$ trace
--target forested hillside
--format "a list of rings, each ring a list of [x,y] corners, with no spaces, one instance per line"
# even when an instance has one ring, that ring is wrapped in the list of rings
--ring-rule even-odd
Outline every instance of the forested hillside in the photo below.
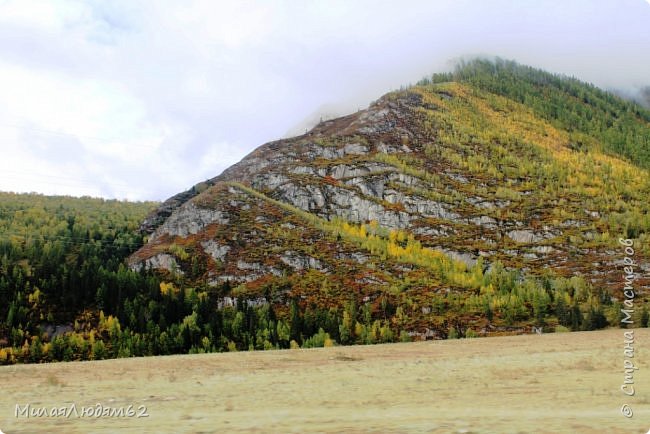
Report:
[[[142,219],[155,203],[133,203],[89,198],[51,197],[34,194],[0,193],[0,347],[10,347],[0,351],[0,363],[18,359],[23,361],[60,360],[87,356],[73,344],[84,328],[89,329],[96,325],[99,309],[107,309],[118,314],[125,300],[146,286],[146,279],[125,266],[124,259],[142,245],[142,236],[136,230]]]
[[[125,258],[142,244],[142,236],[135,230],[154,203],[131,203],[88,198],[50,197],[32,194],[0,193],[1,314],[0,331],[0,364],[20,362],[29,363],[202,352],[322,346],[359,343],[364,344],[412,340],[406,306],[418,301],[397,296],[409,287],[422,285],[417,279],[406,278],[380,299],[383,319],[373,318],[373,304],[366,302],[361,304],[336,281],[328,281],[315,274],[278,281],[258,282],[256,286],[267,298],[286,288],[293,288],[295,297],[285,307],[250,302],[254,286],[233,288],[227,284],[211,288],[201,276],[201,264],[187,252],[185,259],[194,265],[194,279],[168,272],[134,271],[125,266]],[[549,313],[555,313],[561,323],[574,330],[601,328],[607,322],[601,310],[583,315],[566,290],[580,287],[584,297],[590,291],[583,280],[548,279],[547,284],[564,294],[556,303],[556,312],[546,312],[550,299],[535,289],[533,279],[517,284],[517,273],[505,271],[499,263],[484,275],[481,261],[471,270],[435,251],[424,248],[405,232],[384,233],[374,224],[357,226],[338,220],[327,222],[276,201],[268,205],[284,207],[296,225],[302,218],[333,235],[323,240],[311,229],[305,228],[292,242],[297,246],[312,238],[314,243],[360,246],[379,254],[388,263],[418,264],[444,276],[442,281],[467,288],[509,288],[501,294],[518,293],[517,297],[487,294],[488,298],[476,297],[439,300],[435,312],[443,318],[468,318],[483,310],[492,321],[501,311],[507,324],[515,324],[529,316],[525,303],[531,303],[531,317],[543,322]],[[333,299],[330,308],[315,303],[301,307],[299,300],[306,297],[316,300],[325,294]],[[343,267],[337,272],[339,276],[359,271]],[[495,297],[499,306],[492,313],[489,300]],[[455,328],[451,328],[449,338],[460,336]],[[349,287],[365,292],[359,283]],[[173,248],[182,256],[183,246]],[[469,337],[476,334],[470,330],[463,333]]]
[[[650,252],[649,180],[647,166],[648,112],[641,107],[575,79],[555,75],[510,62],[477,60],[378,99],[367,110],[321,123],[305,135],[264,144],[221,175],[176,196],[148,217],[143,228],[152,234],[147,244],[128,259],[133,266],[157,268],[167,283],[205,289],[254,308],[272,310],[278,325],[288,325],[296,345],[304,345],[314,333],[338,343],[368,343],[401,339],[447,338],[530,332],[535,325],[545,330],[590,330],[619,324],[623,297],[621,238],[632,238],[637,262],[635,323],[647,325],[646,298]],[[268,330],[270,346],[277,345],[272,325]]]
[[[555,75],[548,72],[502,59],[490,60],[477,59],[467,62],[460,62],[453,73],[439,73],[419,81],[420,85],[453,81],[468,84],[475,88],[505,97],[531,108],[536,115],[551,122],[554,126],[566,130],[570,135],[571,147],[578,150],[597,149],[616,155],[620,155],[645,168],[650,168],[650,132],[647,125],[650,120],[650,111],[635,102],[624,99],[575,78]]]
[[[6,194],[0,196],[0,363],[29,362],[387,342],[528,333],[538,327],[546,332],[595,329],[620,325],[624,283],[622,237],[634,244],[635,325],[648,326],[647,288],[650,283],[650,113],[639,106],[580,81],[508,62],[478,60],[462,64],[452,73],[435,74],[416,85],[387,94],[357,113],[323,122],[304,135],[267,143],[221,174],[159,204]]]

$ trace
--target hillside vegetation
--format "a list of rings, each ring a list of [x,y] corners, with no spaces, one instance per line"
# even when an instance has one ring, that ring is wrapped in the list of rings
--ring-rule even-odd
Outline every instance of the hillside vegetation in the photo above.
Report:
[[[0,363],[10,363],[14,361],[35,362],[53,360],[70,360],[87,356],[94,342],[77,335],[89,326],[100,308],[119,313],[124,300],[146,287],[146,278],[126,268],[124,259],[142,245],[142,236],[136,229],[144,217],[155,205],[154,203],[135,203],[89,198],[53,197],[31,194],[0,193],[0,348]],[[58,325],[61,332],[54,336]]]
[[[469,84],[474,88],[505,97],[528,107],[539,117],[550,122],[553,126],[568,131],[572,149],[598,149],[605,152],[624,157],[646,169],[650,168],[650,133],[647,126],[650,121],[650,111],[635,102],[623,99],[573,77],[555,75],[548,72],[501,59],[493,60],[476,60],[459,63],[454,72],[433,74],[430,78],[423,79],[419,84],[424,85],[454,81]]]
[[[304,135],[263,145],[221,175],[175,196],[159,206],[96,200],[5,194],[0,201],[0,298],[0,363],[7,363],[360,344],[528,333],[536,326],[546,332],[590,330],[620,325],[624,281],[620,238],[633,240],[636,267],[634,325],[648,326],[646,287],[650,284],[650,178],[648,171],[649,114],[643,108],[572,78],[558,76],[510,62],[479,60],[460,65],[453,73],[436,74],[411,87],[385,95],[366,110],[320,124]],[[135,231],[141,221],[146,235]]]

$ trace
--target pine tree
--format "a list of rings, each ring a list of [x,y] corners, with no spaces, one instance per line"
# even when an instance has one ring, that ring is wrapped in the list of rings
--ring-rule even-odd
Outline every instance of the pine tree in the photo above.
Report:
[[[297,301],[294,299],[292,299],[290,307],[290,339],[299,343],[302,341],[302,320],[300,314],[300,310]]]

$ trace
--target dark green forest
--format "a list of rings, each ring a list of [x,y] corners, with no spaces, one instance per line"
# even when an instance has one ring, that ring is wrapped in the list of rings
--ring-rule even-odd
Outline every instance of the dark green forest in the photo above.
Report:
[[[449,73],[437,73],[420,81],[420,85],[453,81],[467,83],[479,89],[506,97],[530,107],[536,115],[573,134],[575,149],[587,149],[591,147],[603,146],[601,151],[626,158],[633,163],[645,168],[650,168],[650,130],[647,125],[650,120],[650,111],[633,101],[624,99],[575,78],[555,74],[511,61],[500,59],[492,60],[477,59],[459,63],[454,71]]]
[[[125,264],[126,257],[142,245],[143,238],[137,229],[146,214],[153,209],[156,203],[133,203],[89,198],[51,197],[34,194],[0,193],[0,363],[88,360],[119,357],[218,351],[323,346],[337,341],[351,344],[355,330],[350,330],[360,312],[352,303],[349,307],[350,316],[341,312],[310,309],[301,312],[295,300],[289,305],[289,321],[278,320],[271,305],[255,306],[239,297],[233,306],[219,306],[219,300],[231,290],[226,284],[219,288],[186,288],[180,280],[178,284],[163,281],[161,277],[145,270],[138,272],[130,270]],[[384,328],[376,339],[366,338],[367,342],[395,340],[389,329]]]

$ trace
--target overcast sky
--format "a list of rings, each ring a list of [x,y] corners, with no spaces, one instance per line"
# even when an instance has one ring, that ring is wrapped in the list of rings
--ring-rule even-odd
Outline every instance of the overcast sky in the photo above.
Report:
[[[348,1],[60,1],[0,1],[0,190],[95,196],[135,200],[161,200],[217,174],[261,144],[303,130],[309,121],[357,110],[388,91],[416,81],[432,72],[448,70],[453,60],[463,56],[494,55],[588,80],[602,87],[632,89],[650,84],[650,4],[643,0],[580,1],[462,1]]]

